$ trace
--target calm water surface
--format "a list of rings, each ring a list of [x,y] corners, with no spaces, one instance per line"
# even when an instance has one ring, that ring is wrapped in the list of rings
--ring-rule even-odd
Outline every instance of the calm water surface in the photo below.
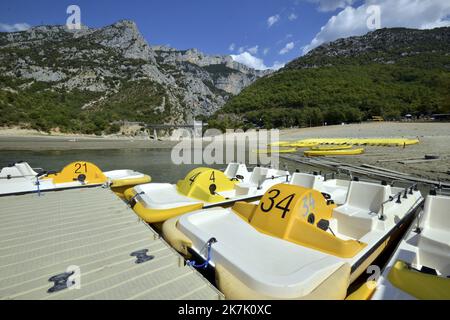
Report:
[[[176,183],[179,179],[184,178],[187,173],[200,165],[176,165],[171,162],[171,149],[144,149],[102,150],[72,150],[50,151],[0,151],[0,168],[4,167],[14,162],[21,161],[26,161],[34,168],[42,168],[46,170],[54,170],[59,171],[66,165],[75,161],[88,161],[97,165],[101,170],[105,171],[121,169],[132,169],[150,175],[153,182],[163,182]],[[280,161],[280,167],[287,165],[288,170],[294,171],[296,168],[308,171],[312,168],[302,168],[295,164],[286,162]],[[206,165],[218,169],[223,169],[227,165]]]

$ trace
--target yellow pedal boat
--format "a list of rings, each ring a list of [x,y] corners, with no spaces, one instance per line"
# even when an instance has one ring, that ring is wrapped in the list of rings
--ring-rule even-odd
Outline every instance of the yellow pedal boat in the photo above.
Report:
[[[151,181],[150,176],[131,170],[115,170],[106,172],[102,172],[95,164],[84,161],[77,161],[66,166],[59,172],[34,170],[27,162],[18,162],[3,168],[0,172],[0,196],[7,195],[30,193],[55,190],[95,186],[104,185],[108,185],[119,197],[124,198],[123,191],[139,184],[147,183]]]
[[[153,183],[136,186],[125,191],[125,196],[138,216],[148,223],[158,223],[185,213],[205,208],[223,205],[231,205],[237,201],[258,200],[272,185],[282,182],[288,182],[290,178],[289,172],[270,168],[258,167],[249,172],[244,164],[230,163],[225,171],[208,168],[198,168],[193,170],[175,185],[167,183]]]
[[[411,221],[423,200],[421,193],[412,187],[406,190],[406,198],[403,197],[403,190],[382,184],[351,181],[347,201],[340,207],[327,200],[319,191],[294,185],[281,184],[271,187],[258,203],[237,202],[232,208],[216,208],[195,211],[166,221],[162,228],[163,236],[171,245],[188,259],[188,264],[197,268],[211,268],[215,271],[216,283],[227,299],[345,299],[349,285],[380,255],[397,230]]]

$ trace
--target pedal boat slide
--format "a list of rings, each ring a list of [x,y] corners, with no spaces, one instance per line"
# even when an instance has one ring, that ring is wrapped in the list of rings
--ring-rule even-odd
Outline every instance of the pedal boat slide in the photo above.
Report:
[[[345,299],[349,285],[377,258],[401,227],[406,228],[418,212],[423,199],[416,185],[405,189],[395,188],[385,184],[351,181],[345,204],[338,206],[328,199],[319,191],[291,184],[281,184],[271,187],[258,203],[237,202],[232,208],[216,208],[195,211],[166,221],[162,227],[163,236],[175,249],[189,259],[188,263],[199,268],[214,268],[216,284],[227,299]]]

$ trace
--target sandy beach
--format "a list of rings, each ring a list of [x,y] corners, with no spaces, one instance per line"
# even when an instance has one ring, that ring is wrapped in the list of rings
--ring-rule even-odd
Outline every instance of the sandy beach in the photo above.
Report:
[[[365,147],[365,154],[358,156],[346,156],[334,158],[351,164],[367,164],[414,175],[423,178],[444,181],[450,181],[450,123],[379,122],[380,123],[368,123],[337,126],[318,127],[302,129],[293,129],[281,131],[280,140],[287,141],[292,141],[310,138],[343,138],[347,137],[352,138],[419,138],[420,144],[405,147]],[[409,159],[415,159],[422,158],[426,155],[432,155],[439,156],[439,160],[404,164],[399,162]]]

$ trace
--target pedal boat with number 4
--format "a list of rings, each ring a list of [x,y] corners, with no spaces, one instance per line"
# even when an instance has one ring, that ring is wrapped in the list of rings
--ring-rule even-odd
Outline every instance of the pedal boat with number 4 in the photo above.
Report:
[[[74,188],[89,187],[103,185],[108,185],[119,197],[124,198],[123,191],[139,184],[144,184],[151,181],[150,176],[131,170],[118,170],[103,172],[93,163],[82,161],[77,161],[66,166],[59,172],[53,171],[35,170],[27,162],[18,162],[3,168],[0,172],[0,196],[9,195],[13,195]]]
[[[166,221],[162,228],[164,238],[178,251],[185,256],[194,267],[209,267],[214,269],[217,285],[227,299],[345,299],[349,286],[379,255],[399,230],[410,222],[423,200],[419,191],[413,186],[404,190],[381,184],[351,181],[346,202],[339,207],[329,201],[318,191],[294,185],[284,184],[275,185],[264,195],[259,203],[238,202],[231,208],[217,208],[192,212]]]
[[[244,164],[230,163],[224,171],[203,167],[192,170],[184,179],[178,181],[177,185],[166,183],[153,183],[137,186],[125,191],[126,198],[135,212],[140,218],[149,223],[159,223],[185,213],[211,207],[232,205],[237,201],[250,201],[258,200],[271,186],[283,182],[288,182],[290,177],[289,172],[281,170],[259,167],[254,168],[250,173]]]
[[[425,201],[424,208],[399,244],[378,281],[370,286],[364,285],[352,295],[354,299],[390,300],[450,300],[450,196],[438,195],[432,191]]]

